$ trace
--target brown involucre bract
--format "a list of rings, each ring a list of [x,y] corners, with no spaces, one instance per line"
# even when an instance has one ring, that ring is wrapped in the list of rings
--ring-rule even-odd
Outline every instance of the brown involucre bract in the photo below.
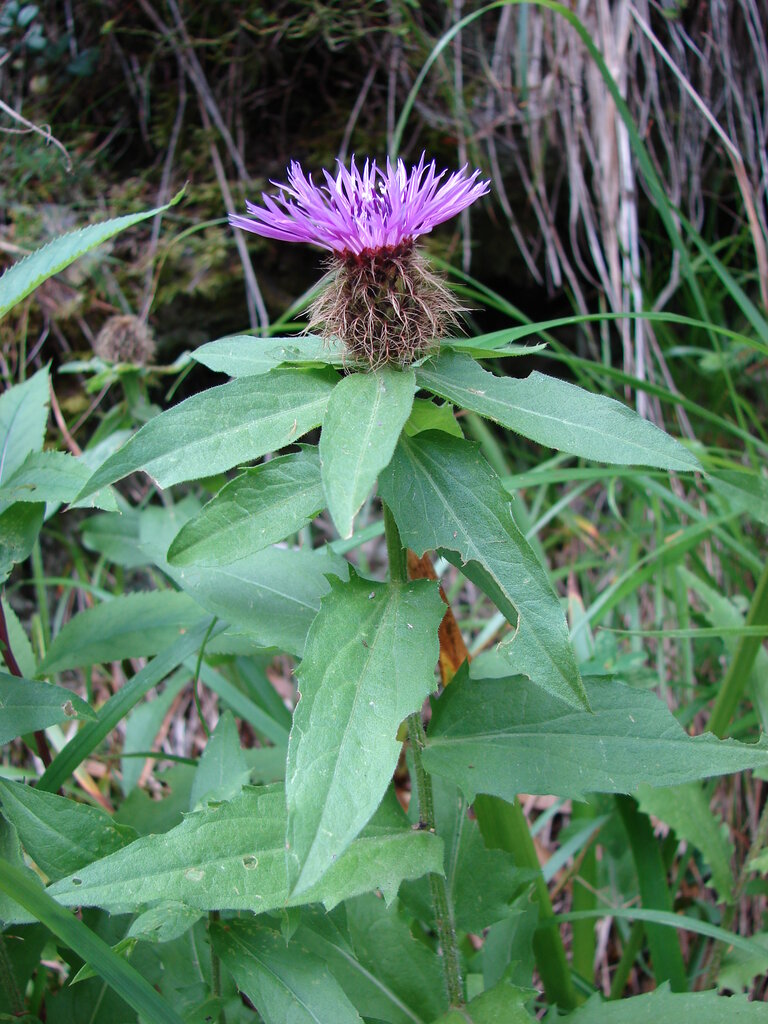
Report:
[[[328,340],[339,338],[351,360],[364,362],[373,368],[388,362],[404,367],[438,348],[440,339],[459,328],[458,314],[464,309],[439,277],[432,273],[425,258],[410,241],[397,246],[334,254],[330,259],[330,270],[321,284],[321,292],[311,306],[309,329],[315,330]]]

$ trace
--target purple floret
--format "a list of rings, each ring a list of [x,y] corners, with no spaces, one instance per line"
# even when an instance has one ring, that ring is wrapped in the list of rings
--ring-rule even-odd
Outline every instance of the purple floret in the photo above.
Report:
[[[436,173],[435,161],[426,165],[424,154],[408,174],[402,159],[393,166],[388,158],[385,170],[378,167],[375,161],[366,160],[362,171],[358,170],[353,155],[349,171],[339,162],[336,178],[323,170],[326,185],[316,185],[295,160],[288,169],[288,184],[273,182],[280,190],[277,196],[262,194],[263,207],[247,202],[248,216],[229,214],[229,221],[233,226],[271,238],[315,244],[332,252],[357,254],[398,246],[432,230],[435,226],[453,217],[489,191],[489,181],[478,181],[479,171],[468,173],[467,165],[443,181],[446,171]]]

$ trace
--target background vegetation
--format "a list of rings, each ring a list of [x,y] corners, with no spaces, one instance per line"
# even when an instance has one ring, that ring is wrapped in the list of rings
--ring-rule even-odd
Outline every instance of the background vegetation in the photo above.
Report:
[[[768,6],[764,1],[584,0],[569,5],[584,31],[546,4],[368,2],[185,3],[180,0],[56,0],[35,5],[6,0],[0,8],[0,255],[8,264],[71,227],[164,204],[187,182],[184,201],[97,250],[37,290],[0,322],[0,372],[6,385],[23,381],[50,361],[53,367],[52,415],[45,444],[74,453],[152,417],[159,407],[201,390],[213,377],[184,353],[229,332],[282,335],[298,326],[321,265],[310,250],[232,234],[225,217],[282,176],[290,158],[317,170],[352,155],[434,156],[442,166],[479,166],[493,181],[491,198],[429,238],[428,248],[470,308],[469,332],[520,327],[519,340],[548,342],[546,350],[496,363],[494,370],[520,376],[538,367],[623,401],[687,441],[710,475],[681,478],[632,469],[596,467],[533,445],[467,414],[460,421],[515,496],[516,514],[565,598],[580,660],[661,694],[686,730],[753,739],[768,721],[768,584],[766,580],[768,368],[768,212]],[[765,782],[748,772],[709,785],[689,801],[703,816],[680,814],[680,802],[642,793],[639,813],[596,798],[585,806],[543,797],[522,798],[556,912],[612,906],[618,915],[564,926],[568,950],[586,988],[614,996],[645,992],[662,978],[642,923],[620,916],[628,906],[670,907],[768,944],[765,878],[752,867],[766,843]],[[21,621],[39,662],[70,618],[102,597],[158,584],[158,576],[74,512],[52,519],[4,592],[4,607]],[[126,771],[146,794],[160,795],[173,758],[198,759],[220,714],[217,693],[204,687],[197,709],[187,678],[157,716],[119,727],[76,777],[81,797],[111,809],[127,794]],[[682,932],[688,986],[765,996],[767,962]],[[493,646],[505,627],[478,591],[440,564],[473,654]],[[104,325],[117,314],[134,314],[149,327],[140,369],[111,366]],[[127,658],[64,675],[69,684],[98,705],[144,666]],[[36,975],[28,1004],[35,1013],[63,998],[61,965]],[[24,778],[38,763],[20,741],[3,749],[4,777]],[[291,697],[290,663],[284,656],[259,667],[282,697]],[[270,700],[239,663],[231,672],[232,685],[258,704]],[[375,535],[355,556],[374,571],[384,563],[383,540]],[[132,477],[124,491],[134,504],[151,501],[150,484]],[[128,744],[164,758],[116,762]],[[651,877],[663,878],[663,902],[653,902]],[[240,723],[241,740],[253,745],[259,731]],[[643,868],[659,850],[662,872]]]

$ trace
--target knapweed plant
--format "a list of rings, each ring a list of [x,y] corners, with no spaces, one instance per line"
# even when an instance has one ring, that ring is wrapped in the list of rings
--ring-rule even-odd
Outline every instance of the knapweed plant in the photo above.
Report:
[[[660,846],[634,794],[666,794],[666,806],[688,806],[715,838],[701,779],[768,765],[768,746],[689,733],[663,701],[588,644],[589,621],[568,621],[537,538],[527,535],[524,506],[461,427],[465,416],[479,418],[574,459],[688,475],[701,469],[692,451],[627,406],[544,373],[504,377],[481,364],[531,353],[502,332],[467,338],[457,330],[461,304],[417,249],[420,237],[489,193],[478,172],[441,173],[423,158],[409,171],[403,162],[341,166],[318,185],[293,163],[285,185],[231,223],[268,238],[310,243],[330,252],[330,266],[311,311],[312,334],[283,338],[230,337],[198,347],[193,360],[231,378],[156,415],[133,434],[104,437],[80,457],[44,449],[49,382],[46,368],[0,398],[2,570],[40,554],[38,534],[60,505],[97,508],[80,525],[83,549],[135,586],[108,594],[95,576],[85,609],[44,629],[34,651],[6,599],[3,608],[0,741],[22,736],[43,761],[1,779],[0,984],[11,1019],[61,1021],[226,1022],[515,1024],[562,1012],[579,1024],[681,1019],[696,1012],[702,1022],[757,1019],[761,1006],[691,993],[702,970],[702,944],[681,946],[681,933],[734,942],[755,958],[765,950],[697,913],[675,914],[666,871],[675,846]],[[189,684],[219,697],[219,718],[199,757],[183,758],[160,772],[147,759]],[[628,1002],[603,1002],[592,977],[595,918],[616,916],[624,981],[639,955],[659,988]],[[139,217],[62,239],[10,271],[0,284],[3,311],[89,246]],[[542,868],[518,794],[546,794],[571,821],[559,864]],[[547,883],[572,858],[584,877],[567,914],[552,900]],[[152,479],[133,503],[112,485],[138,472]],[[102,665],[124,680],[106,700],[95,700]],[[471,660],[466,644],[493,621],[490,639]],[[116,785],[98,785],[106,761]],[[243,748],[238,719],[256,740]],[[470,621],[467,602],[483,613]]]

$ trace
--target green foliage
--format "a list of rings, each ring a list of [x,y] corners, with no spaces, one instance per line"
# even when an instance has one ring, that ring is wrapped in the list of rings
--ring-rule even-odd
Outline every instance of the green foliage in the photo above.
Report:
[[[354,519],[380,473],[389,463],[399,436],[411,412],[416,384],[414,373],[410,370],[401,371],[384,367],[372,373],[353,374],[341,380],[332,393],[323,422],[323,428],[319,449],[323,485],[327,506],[341,537],[346,539],[352,536]]]
[[[488,286],[459,274],[467,305],[489,305],[512,325],[489,334],[443,339],[440,353],[405,369],[360,367],[336,340],[283,336],[305,296],[279,321],[204,344],[209,324],[170,328],[188,352],[171,366],[127,372],[72,355],[66,393],[55,374],[57,434],[49,425],[51,370],[27,350],[28,311],[10,330],[19,380],[0,395],[0,573],[3,579],[0,706],[0,995],[17,1019],[196,1022],[383,1021],[393,1024],[519,1024],[538,1019],[604,1024],[696,1018],[705,1023],[764,1017],[760,1001],[718,996],[716,986],[742,989],[765,968],[764,931],[754,941],[739,933],[738,909],[764,885],[766,815],[738,845],[718,810],[735,787],[751,810],[750,776],[768,770],[766,663],[764,401],[758,395],[768,329],[737,251],[709,245],[674,209],[585,27],[564,6],[543,0],[536,5],[491,3],[431,39],[417,5],[396,3],[386,10],[399,45],[429,54],[393,132],[395,146],[431,67],[459,102],[450,43],[479,19],[518,6],[515,37],[523,49],[533,7],[557,11],[580,35],[605,80],[686,281],[676,300],[696,314],[630,314],[634,328],[655,328],[653,358],[637,376],[612,364],[611,329],[624,314],[575,315],[532,325]],[[163,206],[66,234],[13,267],[0,279],[0,318],[45,280],[112,235],[169,208]],[[166,259],[130,272],[163,299],[214,294],[225,313],[228,245],[219,221],[193,225],[174,239],[202,283],[158,282]],[[359,44],[363,15],[320,4],[290,16],[242,9],[238,33]],[[198,13],[206,26],[176,54],[213,123],[217,99],[196,67],[199,39],[219,40],[220,13]],[[37,47],[39,11],[9,5],[0,32],[22,62]],[[594,974],[596,918],[612,919],[600,947],[611,960],[611,1000]],[[131,295],[114,264],[95,276],[115,308]],[[408,551],[433,557],[437,580],[407,577]],[[683,444],[660,429],[662,412],[678,412]],[[94,49],[80,47],[72,76],[92,70]],[[127,181],[123,193],[137,203],[146,183]],[[635,413],[629,391],[642,392],[649,417]],[[284,302],[283,269],[266,302]],[[163,33],[163,52],[175,49],[177,25]],[[431,564],[409,560],[413,576],[430,576]],[[233,379],[209,388],[208,370]],[[480,233],[475,252],[496,259]],[[165,395],[157,386],[166,374],[177,379]],[[269,267],[271,242],[255,251]]]
[[[96,715],[86,702],[67,689],[47,683],[33,681],[0,672],[0,743],[7,743],[15,737],[74,718],[96,719]]]
[[[320,901],[329,909],[352,896],[380,887],[392,899],[403,879],[419,876],[424,870],[439,870],[442,853],[442,842],[431,834],[413,831],[396,805],[386,804],[327,872],[321,883],[307,887],[300,897],[292,897],[286,867],[285,844],[286,824],[285,794],[281,786],[247,789],[230,801],[216,802],[186,816],[182,823],[163,835],[151,835],[139,839],[109,857],[98,860],[55,883],[48,891],[64,906],[98,906],[113,912],[136,912],[155,902],[171,900],[202,911],[232,909],[258,913]]]
[[[286,854],[291,892],[301,894],[318,882],[370,818],[383,797],[399,757],[398,726],[410,714],[417,711],[434,686],[434,669],[437,659],[437,629],[444,611],[436,586],[429,582],[377,584],[353,576],[347,584],[334,581],[312,626],[297,679],[301,696],[294,714],[286,770],[286,795],[288,811]]]
[[[489,793],[513,800],[518,792],[552,794],[581,800],[588,792],[631,793],[641,784],[664,787],[698,779],[768,765],[768,741],[750,745],[732,740],[720,741],[710,734],[690,738],[659,699],[653,693],[638,691],[616,681],[593,679],[585,687],[591,711],[579,711],[548,695],[524,678],[472,679],[464,672],[436,706],[424,759],[429,769],[458,783],[471,800],[477,793]]]
[[[586,698],[569,641],[564,615],[544,569],[511,516],[509,496],[475,445],[450,440],[443,434],[429,433],[401,439],[393,460],[380,481],[381,495],[392,509],[405,543],[419,553],[437,548],[457,555],[465,575],[488,593],[515,629],[512,639],[501,646],[516,667],[545,688],[575,706],[586,706]]]

